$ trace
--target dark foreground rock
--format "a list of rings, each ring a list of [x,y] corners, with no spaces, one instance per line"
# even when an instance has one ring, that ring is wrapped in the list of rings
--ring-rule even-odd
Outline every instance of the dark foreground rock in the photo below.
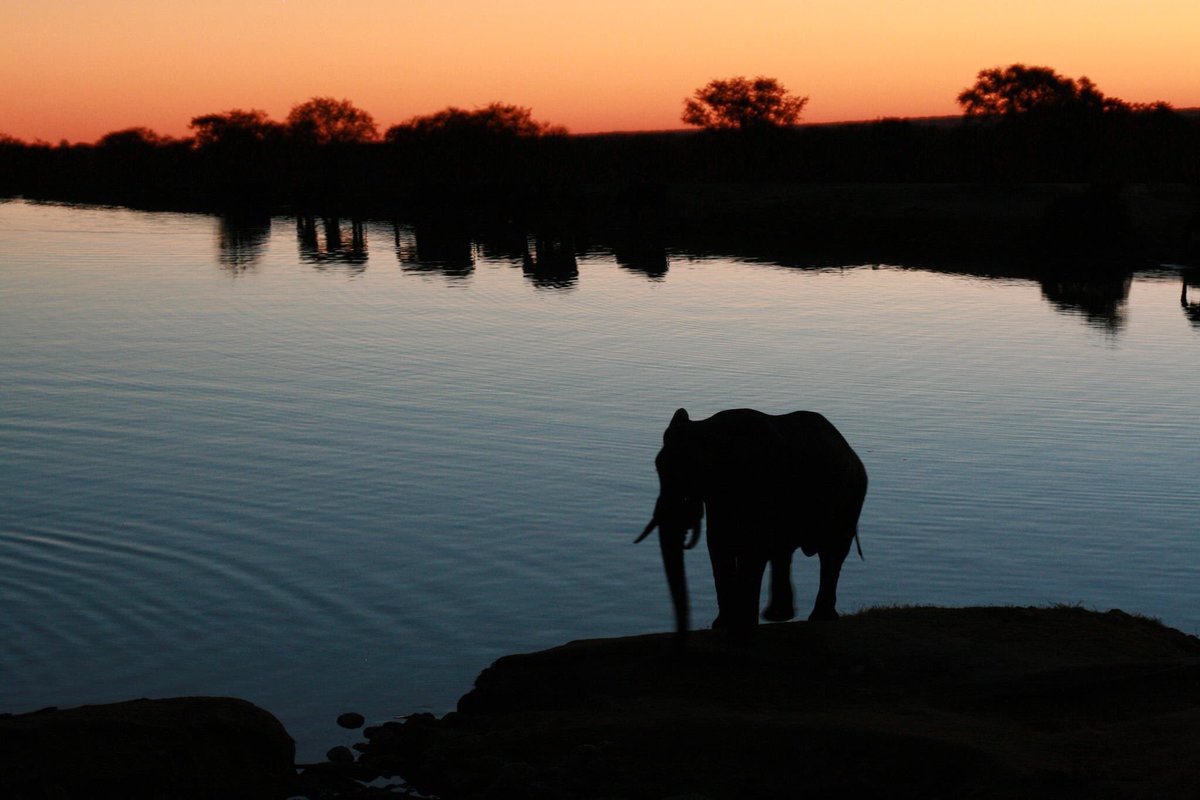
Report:
[[[231,698],[190,697],[154,700],[143,699],[111,704],[45,711],[0,718],[0,797],[18,800],[115,797],[196,800],[287,797],[294,774],[294,744],[280,722],[269,713],[245,701]]]
[[[1200,641],[1145,618],[1071,608],[904,608],[866,611],[834,623],[793,623],[759,627],[752,643],[736,647],[715,632],[694,632],[681,652],[669,634],[575,642],[548,651],[502,658],[480,675],[474,689],[460,700],[459,711],[438,719],[426,714],[365,730],[357,764],[315,766],[312,773],[362,779],[400,775],[413,787],[445,798],[894,797],[1082,798],[1113,797],[1195,798],[1200,778]]]

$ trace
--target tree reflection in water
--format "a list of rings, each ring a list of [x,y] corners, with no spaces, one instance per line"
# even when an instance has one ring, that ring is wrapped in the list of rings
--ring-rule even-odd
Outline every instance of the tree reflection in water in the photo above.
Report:
[[[416,273],[437,274],[450,279],[460,280],[468,277],[473,273],[476,259],[475,246],[471,236],[463,229],[453,224],[432,222],[421,222],[414,226],[404,225],[397,222],[394,226],[395,254],[402,270]]]
[[[1200,297],[1189,298],[1188,292],[1189,288],[1200,290],[1200,267],[1192,267],[1181,270],[1181,293],[1180,302],[1185,315],[1193,326],[1200,330]]]
[[[620,267],[643,275],[654,282],[664,280],[669,267],[669,261],[666,248],[661,235],[653,231],[635,228],[627,231],[619,240],[613,252],[615,260]]]
[[[535,287],[541,289],[570,289],[576,286],[578,278],[578,269],[574,238],[568,234],[558,235],[539,235],[532,237],[532,244],[527,243],[522,264],[522,271]]]
[[[344,223],[337,217],[321,217],[318,225],[318,218],[311,216],[298,216],[296,220],[297,240],[300,260],[319,269],[340,268],[355,275],[365,271],[368,259],[366,233],[361,219],[351,219],[349,223]]]
[[[653,281],[665,281],[670,265],[669,252],[683,255],[713,252],[702,243],[676,235],[668,240],[666,232],[635,217],[605,228],[592,243],[568,225],[522,226],[509,222],[475,230],[461,220],[426,219],[413,224],[393,222],[394,251],[399,265],[405,272],[435,275],[457,282],[472,276],[480,260],[517,266],[536,289],[570,290],[579,284],[579,255],[597,248],[611,252],[617,266]],[[1137,264],[1108,262],[1067,265],[1014,259],[982,262],[976,267],[957,259],[948,264],[912,265],[908,268],[1009,279],[1032,280],[1039,285],[1043,297],[1056,311],[1082,319],[1087,325],[1113,335],[1126,328],[1129,291]],[[322,269],[337,268],[351,276],[365,271],[368,260],[367,236],[363,220],[303,215],[295,219],[300,262]],[[795,269],[806,269],[834,263],[869,263],[851,254],[837,260],[816,257],[804,241],[752,236],[729,230],[720,252],[726,257]],[[259,264],[271,234],[271,218],[245,214],[219,216],[215,229],[219,265],[236,275]],[[1180,304],[1190,323],[1200,330],[1200,267],[1182,268]]]
[[[1103,269],[1049,269],[1038,278],[1044,298],[1058,310],[1064,313],[1081,317],[1091,326],[1113,333],[1119,332],[1126,324],[1125,311],[1132,279],[1132,272],[1115,272]]]
[[[217,221],[217,238],[218,262],[222,268],[236,275],[256,267],[261,258],[271,232],[271,218],[265,215],[259,216],[222,215]]]

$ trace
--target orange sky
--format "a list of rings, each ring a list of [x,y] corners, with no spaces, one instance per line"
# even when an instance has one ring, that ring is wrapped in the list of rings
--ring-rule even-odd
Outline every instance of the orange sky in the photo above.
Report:
[[[1200,104],[1200,0],[903,0],[337,0],[0,0],[0,132],[24,139],[91,141],[112,130],[141,124],[170,135],[185,135],[191,116],[234,108],[261,108],[280,120],[292,105],[314,95],[346,97],[373,114],[382,127],[450,105],[471,107],[497,101],[529,106],[537,119],[565,125],[573,132],[678,128],[682,98],[713,77],[766,74],[811,99],[804,118],[812,122],[957,113],[954,97],[983,68],[1017,62],[1050,66],[1069,77],[1090,76],[1105,93],[1131,101],[1165,100],[1183,108]]]

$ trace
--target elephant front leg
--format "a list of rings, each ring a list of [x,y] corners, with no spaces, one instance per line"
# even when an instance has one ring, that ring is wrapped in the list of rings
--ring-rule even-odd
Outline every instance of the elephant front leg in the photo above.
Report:
[[[794,594],[790,575],[793,553],[790,549],[772,556],[770,561],[771,573],[771,584],[770,601],[767,607],[762,611],[762,618],[768,621],[785,621],[795,618]]]
[[[761,591],[762,579],[768,560],[764,554],[752,553],[739,556],[737,560],[737,580],[734,610],[735,615],[732,621],[731,629],[735,636],[747,636],[758,623],[758,608]]]
[[[739,553],[732,548],[723,547],[719,538],[715,545],[710,535],[709,545],[719,612],[712,624],[713,629],[725,628],[737,632],[746,632],[758,624],[758,603],[761,592],[761,582],[767,561],[766,557],[755,554]]]
[[[718,598],[719,614],[711,626],[715,629],[728,629],[734,638],[745,638],[758,623],[758,603],[761,592],[761,584],[767,561],[766,556],[740,554],[734,557],[721,561],[718,574],[718,562],[714,559],[714,571]]]

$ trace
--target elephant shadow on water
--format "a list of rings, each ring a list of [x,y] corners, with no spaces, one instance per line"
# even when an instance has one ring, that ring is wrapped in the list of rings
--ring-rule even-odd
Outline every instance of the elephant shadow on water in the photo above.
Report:
[[[748,409],[725,410],[703,420],[691,420],[685,408],[677,410],[666,431],[655,462],[661,488],[651,521],[636,541],[643,541],[656,527],[679,635],[689,629],[689,609],[683,553],[699,540],[702,520],[707,514],[707,540],[719,611],[712,626],[744,637],[757,624],[762,578],[768,562],[771,566],[770,602],[761,615],[770,622],[791,619],[796,615],[789,569],[795,549],[820,559],[820,584],[810,620],[836,620],[836,592],[840,571],[852,541],[857,545],[857,524],[867,489],[867,473],[857,454],[829,421],[816,412],[800,411],[775,416]]]

